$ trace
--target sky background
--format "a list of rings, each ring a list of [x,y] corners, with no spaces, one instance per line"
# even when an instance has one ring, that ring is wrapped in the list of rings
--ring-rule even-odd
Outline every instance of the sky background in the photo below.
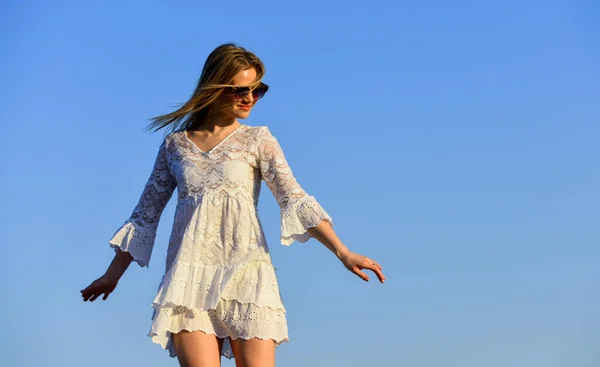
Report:
[[[176,198],[164,210],[149,270],[132,265],[107,302],[82,303],[79,291],[104,272],[114,254],[107,241],[132,212],[150,172],[164,132],[144,133],[149,118],[166,112],[190,96],[208,53],[221,43],[234,41],[258,54],[267,66],[265,81],[272,88],[244,123],[269,126],[280,142],[299,182],[332,215],[337,233],[347,246],[382,263],[387,283],[362,282],[315,240],[286,247],[279,245],[279,208],[265,185],[259,207],[287,309],[291,342],[277,349],[278,366],[545,367],[600,367],[600,41],[600,4],[596,1],[517,1],[325,2],[285,2],[115,1],[6,1],[0,3],[0,36],[1,186],[0,238],[2,242],[0,366],[145,366],[177,366],[177,362],[147,337],[153,313],[150,305],[161,278]]]

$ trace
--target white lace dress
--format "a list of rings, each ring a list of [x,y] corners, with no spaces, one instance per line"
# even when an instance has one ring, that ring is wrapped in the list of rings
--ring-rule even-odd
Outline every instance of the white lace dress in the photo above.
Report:
[[[148,266],[161,214],[177,186],[178,198],[166,259],[166,270],[152,305],[154,309],[151,329],[148,335],[156,343],[169,350],[171,358],[176,356],[170,334],[185,330],[201,330],[225,339],[223,355],[228,358],[232,357],[229,339],[250,338],[272,339],[278,344],[288,341],[287,323],[277,281],[257,209],[262,179],[266,182],[281,208],[281,243],[287,245],[294,241],[305,242],[311,237],[307,230],[325,220],[332,224],[331,218],[315,199],[304,191],[294,177],[277,140],[266,126],[241,125],[209,151],[203,152],[187,137],[184,129],[169,133],[160,145],[154,167],[137,205],[130,216],[110,240],[111,247],[129,252],[140,266]]]

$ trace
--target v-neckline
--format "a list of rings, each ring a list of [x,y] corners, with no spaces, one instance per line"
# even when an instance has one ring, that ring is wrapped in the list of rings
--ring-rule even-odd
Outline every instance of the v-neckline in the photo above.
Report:
[[[186,140],[191,144],[193,148],[197,150],[201,153],[204,154],[208,154],[215,149],[221,145],[232,136],[239,130],[243,128],[245,126],[244,124],[240,124],[240,126],[239,126],[228,134],[222,139],[209,149],[205,151],[199,148],[196,143],[191,140],[188,136],[188,133],[187,129],[183,129],[183,135]]]

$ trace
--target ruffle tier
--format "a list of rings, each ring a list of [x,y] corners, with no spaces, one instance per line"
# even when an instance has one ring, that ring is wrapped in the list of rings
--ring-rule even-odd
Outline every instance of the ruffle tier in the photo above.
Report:
[[[140,228],[130,220],[128,220],[117,230],[109,241],[110,247],[117,251],[118,249],[130,253],[135,261],[142,267],[148,267],[156,235],[156,231],[154,228],[148,229],[144,228]]]
[[[252,303],[260,307],[268,307],[285,311],[280,295],[274,267],[270,262],[263,260],[225,266],[191,265],[180,262],[176,262],[164,277],[152,305],[165,306],[182,306],[190,309],[205,310],[214,309],[221,300],[236,300],[242,303]]]
[[[226,340],[222,354],[228,358],[232,357],[229,339],[248,338],[273,339],[277,345],[288,340],[287,324],[284,306],[281,299],[274,269],[270,261],[259,260],[247,263],[224,266],[191,265],[176,261],[162,281],[152,305],[154,309],[153,322],[149,335],[153,341],[169,351],[171,358],[176,356],[172,341],[171,334],[184,330],[191,331],[199,330],[209,334],[213,334]]]
[[[333,227],[333,222],[331,216],[327,213],[313,196],[306,194],[304,197],[290,202],[281,209],[281,243],[284,245],[289,245],[296,241],[303,243],[308,241],[312,235],[306,230],[317,226],[324,220],[329,222]]]
[[[192,331],[200,330],[208,334],[212,334],[224,339],[222,355],[227,358],[233,358],[230,341],[240,338],[245,339],[257,338],[262,339],[272,339],[277,346],[289,340],[285,311],[272,309],[268,307],[259,307],[252,303],[242,303],[235,300],[229,301],[221,300],[214,309],[203,311],[196,309],[191,309],[181,306],[155,306],[152,328],[148,335],[154,343],[158,344],[164,349],[168,351],[171,357],[177,357],[172,340],[172,333],[177,333],[183,330]]]

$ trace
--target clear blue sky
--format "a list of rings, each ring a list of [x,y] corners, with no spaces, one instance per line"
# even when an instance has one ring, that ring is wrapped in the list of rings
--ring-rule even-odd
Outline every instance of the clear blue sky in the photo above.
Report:
[[[269,190],[262,191],[260,210],[288,311],[291,342],[278,348],[278,366],[545,367],[596,367],[600,365],[600,167],[600,5],[594,1],[519,1],[329,2],[324,1],[227,3],[185,2],[19,2],[12,0],[0,4],[0,79],[2,203],[0,236],[3,244],[0,361],[1,366],[145,366],[177,366],[176,361],[147,337],[152,315],[150,304],[164,270],[164,258],[176,199],[164,211],[150,268],[131,267],[107,302],[82,303],[79,291],[106,269],[113,255],[107,241],[134,209],[164,133],[143,133],[148,120],[189,97],[208,53],[220,43],[233,41],[256,52],[266,64],[269,93],[244,124],[269,126],[281,143],[298,180],[332,215],[338,234],[351,249],[377,259],[385,269],[387,284],[365,283],[349,273],[317,240],[285,247],[279,245],[279,210]]]

